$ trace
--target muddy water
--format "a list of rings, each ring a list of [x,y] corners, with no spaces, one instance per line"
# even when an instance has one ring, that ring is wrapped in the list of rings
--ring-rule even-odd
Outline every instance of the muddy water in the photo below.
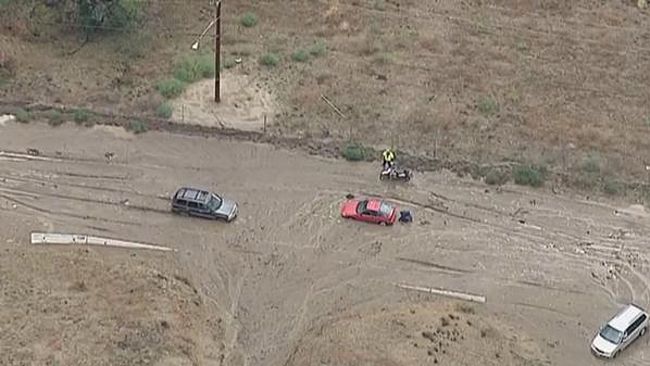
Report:
[[[133,137],[120,131],[10,124],[0,127],[0,149],[23,152],[28,148],[38,149],[45,160],[0,159],[0,191],[4,205],[15,204],[14,216],[37,216],[45,229],[57,231],[83,230],[90,233],[149,242],[178,248],[177,260],[210,305],[225,315],[226,335],[225,365],[282,365],[319,324],[338,315],[361,307],[370,308],[411,301],[414,295],[395,288],[399,282],[485,294],[489,302],[481,307],[483,314],[511,326],[537,344],[554,365],[593,365],[595,361],[588,351],[589,341],[598,325],[612,314],[620,304],[631,301],[650,308],[648,285],[648,247],[644,240],[650,229],[641,215],[615,215],[613,210],[630,206],[614,202],[596,203],[509,187],[500,192],[443,174],[418,176],[408,185],[380,184],[375,166],[323,159],[261,145],[151,133]],[[240,217],[231,224],[170,215],[168,197],[181,185],[203,186],[240,201]],[[381,195],[414,212],[415,223],[385,227],[343,221],[338,216],[339,205],[347,193]],[[620,357],[623,364],[640,365],[650,362],[645,338]],[[105,153],[113,153],[110,162]]]

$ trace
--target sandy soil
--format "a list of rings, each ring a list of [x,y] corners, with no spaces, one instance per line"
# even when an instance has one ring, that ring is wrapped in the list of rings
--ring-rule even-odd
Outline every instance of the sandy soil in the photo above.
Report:
[[[3,199],[1,217],[3,225],[0,235],[2,252],[0,256],[0,324],[0,365],[132,365],[181,366],[203,364],[217,365],[223,350],[223,330],[217,311],[210,303],[206,304],[170,256],[147,253],[61,247],[51,248],[29,247],[29,230],[49,230],[52,226],[44,216],[26,216],[13,214],[15,203],[5,200],[6,189],[2,188]]]
[[[93,291],[115,293],[115,301],[134,302],[123,310],[147,330],[165,318],[173,328],[182,323],[190,329],[199,355],[205,349],[205,365],[216,365],[223,354],[223,365],[296,365],[351,364],[419,365],[437,360],[443,364],[535,365],[539,364],[589,366],[599,363],[589,354],[588,344],[598,326],[623,303],[631,301],[650,307],[648,248],[644,239],[650,230],[643,210],[631,205],[541,193],[508,186],[498,191],[446,174],[418,174],[409,185],[380,184],[375,166],[305,156],[263,145],[150,133],[133,137],[105,129],[86,129],[69,125],[53,128],[43,124],[21,125],[8,123],[0,128],[0,148],[19,152],[34,147],[54,161],[1,161],[0,166],[1,211],[3,225],[1,242],[3,283],[0,316],[4,360],[20,366],[22,360],[57,358],[81,365],[86,347],[73,348],[75,339],[95,345],[96,337],[118,326],[110,308],[100,304]],[[150,242],[179,249],[171,258],[139,252],[132,258],[113,250],[77,250],[27,247],[27,232],[38,229],[80,232]],[[209,187],[241,202],[241,216],[231,224],[170,215],[168,197],[178,186],[188,184]],[[414,224],[382,227],[340,220],[338,208],[347,193],[380,195],[414,211]],[[401,282],[484,294],[488,302],[468,309],[448,300],[399,289],[394,285]],[[78,309],[93,309],[82,327],[37,310],[26,319],[19,306],[31,301],[46,309],[66,299]],[[201,303],[222,319],[220,327],[206,321],[206,313],[179,305],[197,297],[173,276],[178,273],[196,288]],[[617,362],[623,365],[643,365],[649,363],[648,337],[635,343]],[[55,351],[39,344],[53,340],[17,326],[14,319],[69,335]],[[170,344],[154,340],[151,351],[183,349],[186,341],[161,333]],[[140,296],[123,296],[125,279],[144,284]],[[157,293],[158,272],[171,281],[171,293]],[[68,287],[83,276],[89,292],[84,295]],[[154,293],[161,299],[157,308],[143,305],[143,299]],[[111,360],[111,346],[93,353],[97,360]],[[436,333],[449,313],[460,318]],[[425,331],[439,343],[437,355]],[[66,260],[79,265],[57,271]],[[110,151],[116,155],[110,163],[103,155]],[[55,298],[45,289],[58,289]],[[172,319],[186,316],[187,322]]]
[[[264,130],[273,123],[276,106],[270,93],[257,84],[255,78],[243,74],[226,72],[221,75],[221,85],[222,95],[220,104],[214,102],[215,80],[205,80],[192,84],[177,100],[173,101],[174,109],[172,120],[176,122],[202,125],[216,127],[234,128],[246,131]]]

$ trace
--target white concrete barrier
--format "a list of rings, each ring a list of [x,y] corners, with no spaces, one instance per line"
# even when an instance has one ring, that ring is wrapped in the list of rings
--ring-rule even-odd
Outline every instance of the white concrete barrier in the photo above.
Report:
[[[477,295],[446,290],[433,288],[414,286],[403,284],[395,284],[400,288],[436,294],[449,297],[456,298],[463,300],[476,302],[481,303],[485,303],[487,299],[483,296]]]
[[[178,251],[171,248],[147,244],[123,240],[90,236],[82,234],[46,233],[39,232],[31,232],[31,244],[40,245],[90,245],[116,247],[134,249],[146,249],[164,251]]]

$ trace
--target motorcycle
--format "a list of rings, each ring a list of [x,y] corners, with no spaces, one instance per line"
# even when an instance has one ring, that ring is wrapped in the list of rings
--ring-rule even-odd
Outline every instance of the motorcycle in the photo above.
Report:
[[[380,180],[389,180],[408,181],[412,178],[412,174],[410,170],[406,169],[389,168],[382,170],[379,176]]]

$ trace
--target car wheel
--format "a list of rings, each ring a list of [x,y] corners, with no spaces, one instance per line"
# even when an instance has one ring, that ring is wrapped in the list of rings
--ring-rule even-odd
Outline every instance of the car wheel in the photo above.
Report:
[[[643,328],[640,332],[640,336],[646,335],[645,334],[647,330],[647,327],[645,328]]]
[[[617,351],[613,354],[612,359],[613,359],[617,358],[619,351]]]

